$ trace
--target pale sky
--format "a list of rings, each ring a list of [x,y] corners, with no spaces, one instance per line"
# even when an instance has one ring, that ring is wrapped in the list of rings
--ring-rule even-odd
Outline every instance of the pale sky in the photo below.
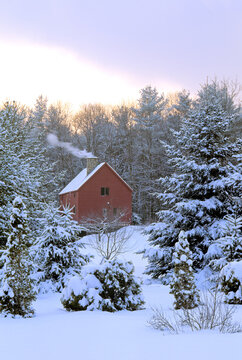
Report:
[[[242,82],[242,1],[236,0],[71,0],[0,0],[0,101],[10,99],[30,104],[41,94],[47,96],[50,102],[59,100],[70,103],[76,109],[81,103],[98,102],[110,104],[137,99],[141,88],[148,84],[156,86],[160,92],[168,92],[185,89],[195,92],[207,78],[227,79]]]

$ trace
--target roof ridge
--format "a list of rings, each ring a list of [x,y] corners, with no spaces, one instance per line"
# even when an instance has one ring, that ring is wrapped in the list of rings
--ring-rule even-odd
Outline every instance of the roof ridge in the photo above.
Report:
[[[123,179],[112,167],[112,166],[107,163],[108,162],[103,162],[98,165],[87,175],[87,168],[85,168],[72,180],[71,180],[59,194],[60,195],[66,194],[67,193],[76,191],[86,183],[102,166],[106,164],[123,183],[132,191],[132,189]]]

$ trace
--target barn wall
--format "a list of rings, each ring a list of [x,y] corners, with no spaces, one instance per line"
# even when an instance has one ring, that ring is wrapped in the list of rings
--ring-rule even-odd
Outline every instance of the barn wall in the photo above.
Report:
[[[66,207],[70,207],[75,214],[74,215],[73,217],[76,221],[78,217],[77,212],[77,202],[78,196],[77,191],[73,192],[72,192],[60,195],[60,205]]]
[[[129,223],[131,222],[132,208],[132,191],[106,164],[98,170],[88,181],[88,182],[81,187],[78,191],[76,210],[76,220],[80,221],[85,218],[102,217],[104,208],[108,210],[108,215],[112,217],[114,208],[124,211],[126,213],[122,221]],[[109,187],[109,195],[101,196],[101,187]]]

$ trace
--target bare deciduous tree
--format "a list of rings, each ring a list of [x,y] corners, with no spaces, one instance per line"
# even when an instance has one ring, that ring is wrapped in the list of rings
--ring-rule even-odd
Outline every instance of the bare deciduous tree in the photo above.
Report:
[[[99,217],[87,218],[83,224],[86,229],[88,233],[92,235],[89,243],[92,248],[96,250],[98,254],[102,257],[102,261],[105,260],[114,260],[117,256],[126,252],[131,249],[128,245],[128,241],[132,235],[132,234],[124,225],[121,221],[125,214],[124,212],[120,212],[120,214],[116,216],[111,218],[107,216]]]

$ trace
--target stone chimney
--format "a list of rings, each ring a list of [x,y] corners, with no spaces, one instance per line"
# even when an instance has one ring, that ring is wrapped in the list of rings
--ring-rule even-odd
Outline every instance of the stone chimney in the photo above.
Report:
[[[89,157],[91,158],[87,158],[87,175],[89,175],[94,169],[98,164],[98,158],[96,157]]]

